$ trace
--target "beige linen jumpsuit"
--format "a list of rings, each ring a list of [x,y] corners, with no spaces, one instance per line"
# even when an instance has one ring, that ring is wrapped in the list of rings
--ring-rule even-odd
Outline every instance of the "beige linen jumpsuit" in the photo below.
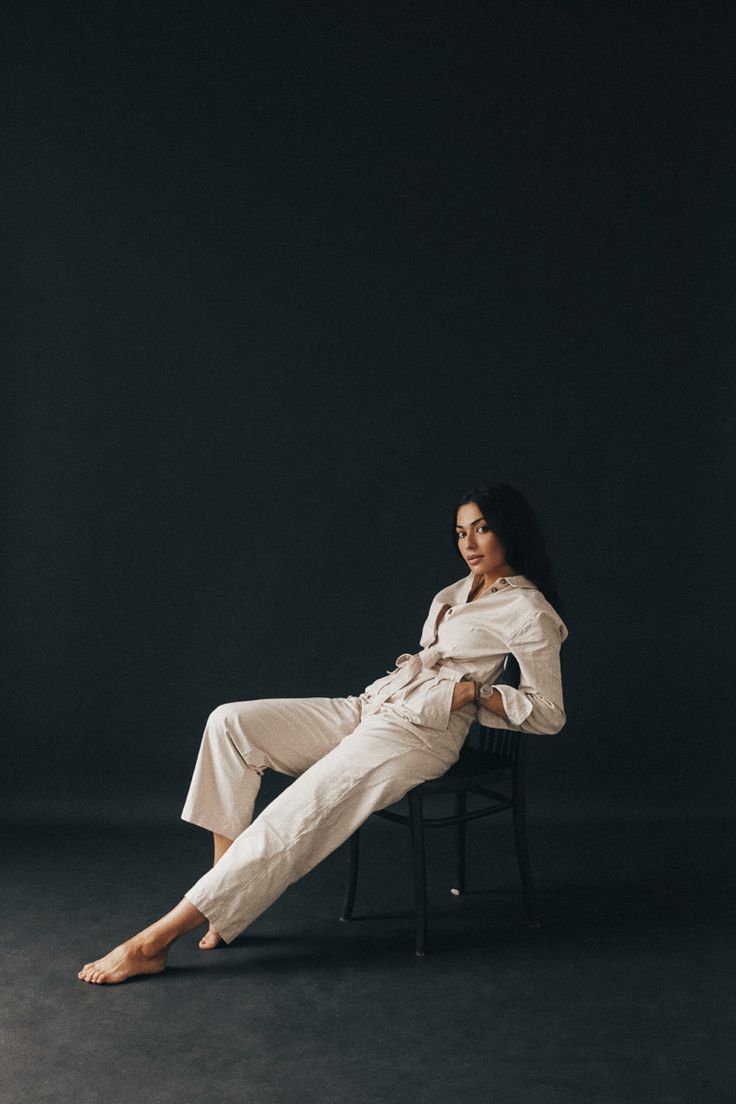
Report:
[[[375,811],[396,802],[421,781],[441,776],[456,760],[474,718],[484,725],[537,733],[557,733],[565,723],[559,660],[560,645],[568,635],[566,626],[535,585],[522,574],[499,579],[482,597],[468,603],[474,576],[472,572],[435,595],[422,631],[420,653],[399,655],[396,667],[356,696],[254,699],[219,705],[208,718],[181,818],[235,841],[215,865],[184,894],[229,944],[287,888],[338,847]],[[498,685],[509,721],[471,703],[452,712],[453,685],[465,677],[492,684],[508,651],[517,656],[521,675],[518,689]],[[296,779],[252,821],[261,775],[267,766]]]

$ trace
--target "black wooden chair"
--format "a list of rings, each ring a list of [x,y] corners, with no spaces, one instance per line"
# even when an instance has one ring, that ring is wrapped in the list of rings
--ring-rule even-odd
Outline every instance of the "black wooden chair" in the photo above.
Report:
[[[408,792],[409,816],[387,809],[379,810],[375,815],[411,827],[416,915],[416,954],[421,957],[427,953],[427,900],[424,831],[425,827],[457,826],[455,883],[451,890],[452,895],[459,896],[465,891],[466,854],[466,825],[468,821],[506,811],[512,812],[515,845],[528,922],[531,927],[540,927],[527,844],[525,813],[525,770],[527,735],[521,731],[488,728],[474,724],[455,764],[442,777],[421,783]],[[358,875],[360,835],[359,829],[350,837],[348,883],[340,919],[346,922],[352,918]],[[455,812],[453,816],[429,817],[424,815],[423,798],[427,795],[455,794]],[[495,682],[518,687],[520,672],[517,660],[510,652],[505,659],[501,675]],[[479,795],[491,801],[481,808],[468,809],[468,794]],[[499,792],[495,786],[508,783],[507,792]]]

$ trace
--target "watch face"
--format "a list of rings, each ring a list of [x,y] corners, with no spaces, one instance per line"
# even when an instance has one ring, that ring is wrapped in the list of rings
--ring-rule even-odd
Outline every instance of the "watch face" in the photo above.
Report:
[[[493,685],[485,684],[480,687],[480,698],[488,698],[492,696],[494,688]]]

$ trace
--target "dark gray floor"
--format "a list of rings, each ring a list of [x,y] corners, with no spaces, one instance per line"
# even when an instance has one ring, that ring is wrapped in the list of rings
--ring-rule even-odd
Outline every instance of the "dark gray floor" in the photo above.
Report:
[[[736,1101],[734,1061],[733,823],[530,823],[532,852],[544,925],[534,932],[526,927],[511,852],[510,826],[501,819],[473,824],[471,878],[483,890],[459,899],[449,895],[449,831],[434,832],[429,839],[432,954],[421,960],[414,956],[408,832],[374,817],[364,829],[363,868],[353,924],[338,923],[347,854],[344,846],[292,888],[229,947],[202,953],[195,932],[173,946],[166,973],[113,986],[91,986],[76,979],[77,969],[171,908],[210,862],[209,836],[183,821],[169,825],[3,827],[1,1104],[235,1101],[251,1104],[500,1101],[511,1104],[729,1104]]]

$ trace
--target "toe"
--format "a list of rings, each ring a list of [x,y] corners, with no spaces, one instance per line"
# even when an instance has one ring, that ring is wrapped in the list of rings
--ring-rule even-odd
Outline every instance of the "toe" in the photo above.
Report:
[[[211,949],[217,946],[220,940],[219,934],[215,930],[210,930],[200,939],[199,944],[200,948],[205,949]]]

